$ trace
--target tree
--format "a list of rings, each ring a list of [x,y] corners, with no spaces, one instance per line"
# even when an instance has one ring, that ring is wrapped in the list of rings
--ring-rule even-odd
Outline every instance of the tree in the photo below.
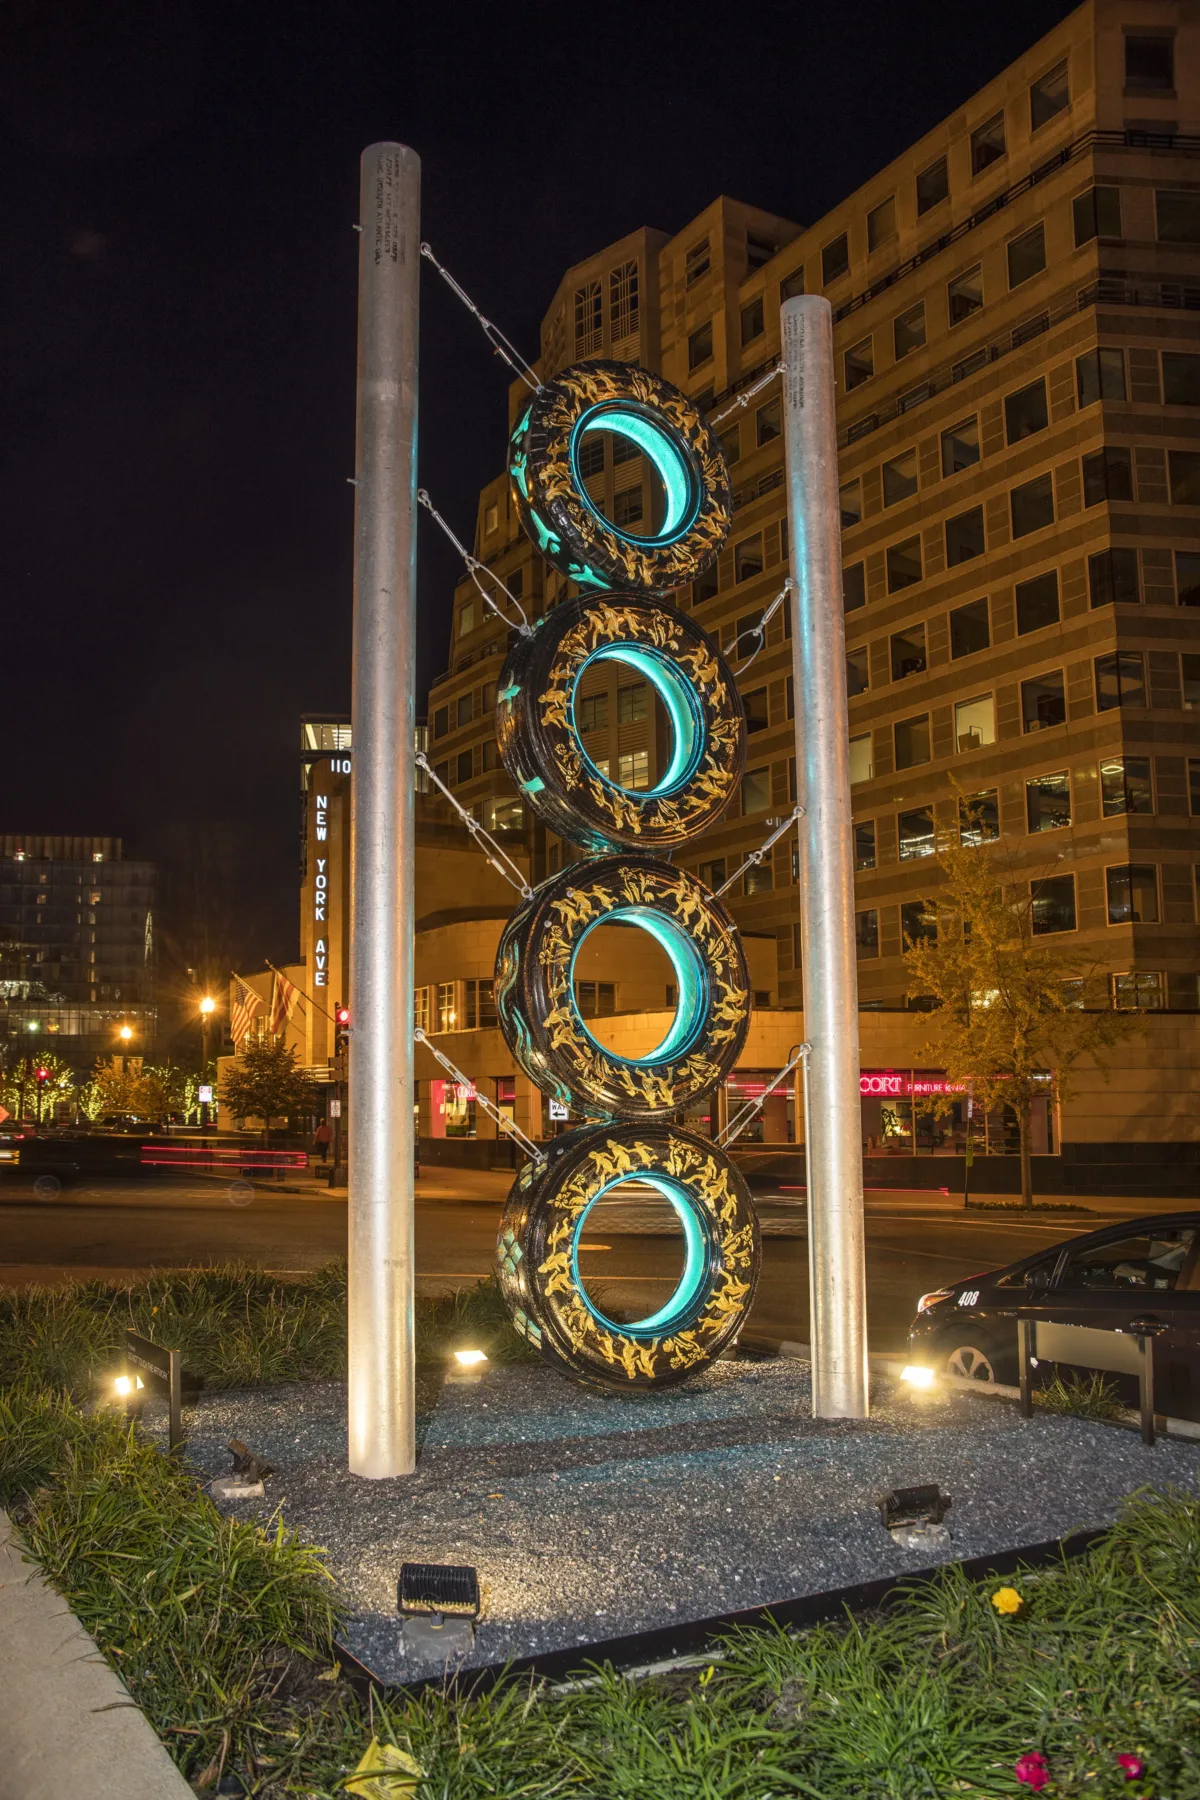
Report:
[[[986,842],[986,823],[959,792],[961,828],[939,833],[935,863],[944,881],[925,902],[928,935],[910,941],[906,953],[909,998],[932,1001],[927,1040],[919,1054],[945,1069],[948,1082],[967,1087],[984,1109],[1011,1107],[1020,1129],[1021,1193],[1026,1206],[1032,1201],[1031,1120],[1036,1097],[1058,1102],[1070,1097],[1078,1064],[1088,1058],[1107,1080],[1107,1052],[1139,1025],[1134,1015],[1110,1010],[1105,976],[1082,953],[1037,930],[1039,879],[1024,866],[1018,871],[1013,851],[1000,841]]]
[[[295,1051],[276,1044],[260,1043],[245,1050],[222,1077],[218,1095],[220,1105],[228,1110],[240,1125],[249,1117],[263,1120],[265,1143],[269,1144],[270,1125],[273,1119],[311,1111],[315,1104],[315,1085],[309,1075],[295,1066]]]
[[[160,1126],[174,1115],[188,1116],[195,1109],[197,1084],[194,1076],[171,1065],[146,1065],[140,1057],[114,1056],[98,1061],[92,1076],[80,1094],[80,1106],[90,1120],[114,1114],[128,1114]]]
[[[0,1103],[15,1119],[37,1117],[45,1120],[53,1120],[56,1103],[72,1098],[76,1081],[75,1073],[67,1063],[53,1051],[25,1051],[17,1054],[11,1046],[0,1071]],[[49,1073],[46,1081],[38,1082],[38,1069],[44,1069]]]

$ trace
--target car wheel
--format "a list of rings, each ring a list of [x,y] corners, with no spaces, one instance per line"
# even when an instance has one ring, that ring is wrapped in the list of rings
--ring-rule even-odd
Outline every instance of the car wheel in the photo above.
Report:
[[[946,1362],[946,1372],[964,1379],[995,1384],[997,1379],[992,1360],[987,1352],[974,1345],[962,1344],[949,1351]]]
[[[53,1200],[59,1195],[62,1189],[62,1180],[54,1174],[46,1173],[36,1178],[33,1183],[33,1191],[36,1198],[45,1201]]]

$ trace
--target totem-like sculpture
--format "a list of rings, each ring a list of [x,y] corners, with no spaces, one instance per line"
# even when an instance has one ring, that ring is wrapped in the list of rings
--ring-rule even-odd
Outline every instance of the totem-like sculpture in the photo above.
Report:
[[[720,901],[693,876],[663,858],[720,818],[738,789],[745,757],[745,716],[731,672],[713,639],[664,597],[711,566],[731,526],[728,474],[717,439],[682,392],[637,366],[599,361],[575,366],[539,389],[515,428],[510,448],[510,478],[524,528],[547,559],[586,591],[547,613],[531,635],[515,640],[499,684],[497,732],[503,762],[524,797],[554,831],[590,853],[543,883],[512,917],[498,949],[496,996],[501,1027],[516,1061],[540,1089],[592,1122],[555,1140],[542,1161],[527,1163],[507,1199],[498,1249],[499,1280],[515,1325],[551,1364],[585,1381],[632,1391],[675,1383],[716,1356],[733,1339],[752,1301],[761,1257],[757,1218],[742,1176],[719,1146],[676,1125],[671,1115],[719,1086],[737,1061],[747,1031],[752,997],[737,927]],[[653,1187],[670,1202],[682,1225],[686,1265],[667,1304],[634,1323],[611,1320],[591,1301],[579,1275],[579,1244],[591,1208],[628,1179]],[[662,945],[675,970],[676,1014],[660,1044],[640,1057],[623,1057],[599,1044],[580,1013],[573,974],[580,949],[596,925],[621,922],[644,929]],[[671,747],[657,784],[648,790],[623,788],[590,759],[577,721],[577,695],[587,670],[614,660],[653,686],[671,723]],[[580,453],[596,433],[609,433],[649,457],[662,482],[664,516],[656,536],[631,536],[609,521],[588,497]]]

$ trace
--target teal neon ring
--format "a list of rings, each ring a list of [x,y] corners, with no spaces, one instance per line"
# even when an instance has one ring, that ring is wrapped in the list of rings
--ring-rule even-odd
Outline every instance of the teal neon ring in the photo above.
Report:
[[[664,547],[676,543],[690,531],[700,510],[701,486],[691,461],[670,433],[664,430],[649,412],[622,403],[597,405],[581,415],[571,434],[570,451],[571,468],[580,499],[605,530],[640,548]],[[663,485],[667,501],[666,514],[658,534],[641,536],[623,531],[594,504],[587,490],[579,461],[580,442],[587,434],[606,431],[630,441],[649,457]]]
[[[618,643],[602,647],[580,664],[572,689],[570,706],[572,725],[583,757],[597,779],[624,792],[649,797],[669,794],[689,782],[703,757],[706,741],[704,714],[694,690],[676,663],[655,651],[639,645]],[[614,660],[644,675],[658,693],[668,713],[672,731],[672,753],[667,769],[656,786],[646,789],[626,788],[598,769],[586,749],[575,712],[580,683],[586,671],[595,664]]]
[[[632,1067],[652,1068],[684,1055],[699,1031],[708,1003],[708,983],[705,967],[693,941],[666,915],[648,907],[627,906],[614,910],[588,927],[579,938],[571,959],[570,1003],[580,1033],[607,1056]],[[575,969],[580,951],[593,930],[601,925],[630,923],[646,931],[666,951],[676,977],[678,995],[675,1017],[664,1039],[643,1057],[622,1058],[597,1041],[578,1009]]]
[[[679,1281],[664,1306],[645,1318],[624,1324],[610,1319],[592,1301],[580,1274],[578,1255],[584,1224],[595,1205],[607,1194],[631,1178],[625,1175],[612,1180],[599,1190],[577,1218],[571,1239],[570,1266],[575,1289],[590,1313],[604,1326],[634,1337],[667,1337],[691,1323],[708,1291],[712,1259],[711,1241],[685,1188],[668,1177],[640,1172],[635,1179],[658,1190],[672,1207],[682,1226],[685,1246],[685,1265]]]

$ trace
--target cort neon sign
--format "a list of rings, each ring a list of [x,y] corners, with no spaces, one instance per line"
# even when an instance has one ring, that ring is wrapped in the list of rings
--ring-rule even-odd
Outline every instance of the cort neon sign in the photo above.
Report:
[[[861,1072],[860,1077],[860,1096],[893,1097],[930,1096],[951,1093],[967,1092],[967,1083],[952,1083],[941,1077],[916,1077],[907,1073],[879,1072]]]

